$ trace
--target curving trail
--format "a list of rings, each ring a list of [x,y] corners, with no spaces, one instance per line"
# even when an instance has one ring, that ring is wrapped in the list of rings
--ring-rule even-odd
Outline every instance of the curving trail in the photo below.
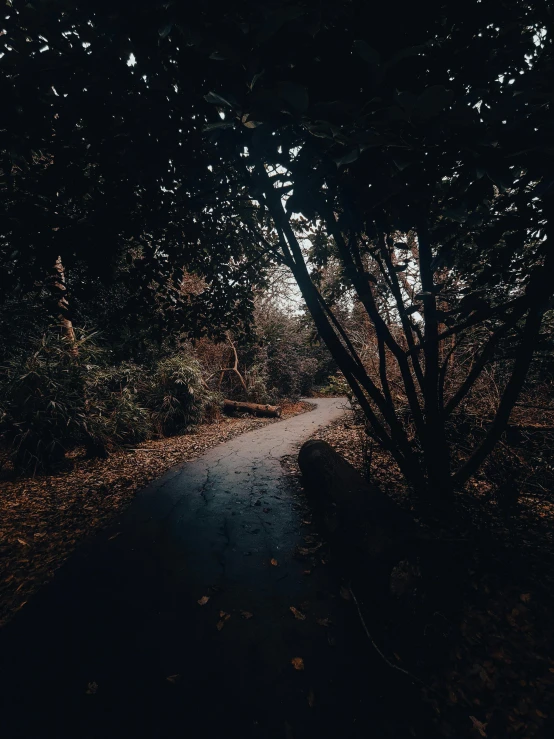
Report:
[[[315,410],[245,434],[215,448],[196,461],[175,468],[141,492],[116,527],[81,548],[58,574],[0,633],[2,717],[4,739],[183,737],[311,739],[317,737],[367,737],[371,728],[377,737],[405,736],[389,702],[401,700],[396,687],[381,678],[384,669],[365,639],[352,604],[338,597],[340,581],[331,564],[322,565],[316,554],[299,556],[297,548],[313,546],[304,539],[312,533],[302,499],[284,480],[279,462],[317,429],[344,414],[344,399],[320,399]],[[301,656],[305,669],[296,671],[290,660]],[[305,618],[295,618],[289,607],[295,606]],[[204,596],[210,597],[203,606],[197,602]]]

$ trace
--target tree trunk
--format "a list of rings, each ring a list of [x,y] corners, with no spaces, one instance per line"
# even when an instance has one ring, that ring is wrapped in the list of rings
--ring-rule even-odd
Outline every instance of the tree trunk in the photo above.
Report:
[[[76,357],[78,353],[75,331],[71,320],[69,316],[69,307],[66,295],[67,291],[65,276],[65,270],[60,256],[58,256],[54,266],[54,273],[52,279],[52,290],[58,313],[59,322],[62,334],[68,341],[70,345],[70,351]]]
[[[273,406],[266,404],[260,404],[224,399],[224,411],[234,411],[250,413],[257,416],[276,417],[281,417],[282,410],[280,406]]]

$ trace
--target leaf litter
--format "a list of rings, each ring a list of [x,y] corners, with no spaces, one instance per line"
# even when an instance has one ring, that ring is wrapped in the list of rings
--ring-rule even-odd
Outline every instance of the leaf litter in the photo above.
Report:
[[[422,688],[422,696],[435,710],[440,734],[451,738],[467,733],[481,737],[540,739],[545,733],[550,716],[547,708],[554,704],[554,633],[551,628],[551,614],[554,609],[554,502],[550,493],[554,486],[552,455],[554,436],[541,431],[542,436],[517,448],[518,457],[522,459],[526,476],[521,483],[517,514],[507,518],[497,504],[494,479],[486,466],[457,498],[457,503],[476,524],[486,521],[487,540],[492,546],[487,558],[471,551],[465,562],[467,580],[473,580],[471,587],[459,588],[461,610],[447,621],[434,614],[441,627],[424,623],[426,639],[414,638],[410,626],[415,610],[399,607],[398,623],[392,624],[397,643],[389,634],[390,655],[402,653],[404,665],[422,664],[420,673],[432,692]],[[371,478],[401,507],[411,512],[424,528],[436,526],[431,515],[417,508],[413,498],[409,496],[398,468],[387,453],[374,446],[371,450]],[[363,474],[367,472],[367,438],[362,429],[351,428],[341,418],[311,437],[325,440]],[[439,534],[461,540],[466,534],[457,521]],[[283,468],[294,480],[299,476],[296,454],[284,461]],[[448,640],[441,642],[435,656],[430,635],[448,633]],[[328,645],[335,646],[335,639],[328,633]],[[516,570],[510,562],[520,560]],[[460,712],[462,705],[470,710]]]

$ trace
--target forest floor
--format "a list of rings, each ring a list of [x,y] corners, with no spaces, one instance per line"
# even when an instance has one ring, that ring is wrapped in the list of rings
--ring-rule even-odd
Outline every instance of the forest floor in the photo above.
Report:
[[[369,609],[363,614],[376,645],[391,663],[407,671],[420,684],[426,701],[432,705],[442,737],[485,737],[489,739],[553,737],[554,733],[554,632],[551,625],[554,608],[554,497],[552,455],[553,447],[552,431],[536,432],[510,447],[504,443],[496,463],[488,465],[456,499],[454,521],[446,525],[437,519],[432,511],[413,504],[394,462],[381,449],[368,447],[368,438],[353,418],[340,419],[314,436],[327,441],[401,506],[412,513],[428,533],[451,541],[438,546],[426,563],[416,560],[402,563],[393,573],[391,580],[392,609],[385,621]],[[499,497],[496,473],[508,454],[519,458],[518,499],[505,506]],[[300,478],[295,454],[284,461],[290,476]]]
[[[86,459],[84,450],[79,449],[67,456],[64,467],[53,474],[44,474],[33,477],[16,477],[4,458],[0,469],[0,627],[25,605],[32,594],[50,579],[81,541],[104,528],[130,504],[138,490],[176,464],[194,460],[216,445],[249,431],[274,423],[280,419],[242,417],[222,416],[213,422],[200,425],[188,434],[143,442],[130,449],[120,449],[106,458]],[[311,410],[312,405],[305,402],[284,402],[282,419]]]

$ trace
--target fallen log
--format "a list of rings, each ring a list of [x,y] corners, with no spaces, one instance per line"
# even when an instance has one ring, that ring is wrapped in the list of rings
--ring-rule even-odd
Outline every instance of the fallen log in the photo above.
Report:
[[[280,406],[272,406],[268,404],[259,404],[240,401],[236,401],[225,399],[224,402],[224,411],[242,412],[249,413],[257,416],[274,417],[281,418],[282,410]]]
[[[308,497],[312,504],[316,517],[341,555],[349,560],[348,565],[364,567],[377,589],[387,592],[390,584],[390,574],[396,564],[417,550],[416,544],[420,539],[419,528],[410,515],[401,509],[375,485],[365,480],[356,469],[327,443],[319,440],[310,440],[302,446],[298,459]]]

